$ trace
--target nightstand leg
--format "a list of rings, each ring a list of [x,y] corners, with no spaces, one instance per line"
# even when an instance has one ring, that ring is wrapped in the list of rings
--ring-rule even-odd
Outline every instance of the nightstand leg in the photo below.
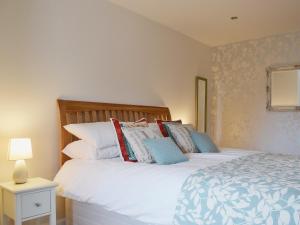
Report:
[[[56,225],[56,214],[57,213],[53,212],[52,213],[49,217],[49,225]]]
[[[15,225],[22,225],[22,210],[21,199],[21,195],[19,194],[18,193],[15,197],[16,201],[15,212]]]
[[[56,194],[54,188],[51,192],[51,213],[49,217],[49,225],[56,225]]]

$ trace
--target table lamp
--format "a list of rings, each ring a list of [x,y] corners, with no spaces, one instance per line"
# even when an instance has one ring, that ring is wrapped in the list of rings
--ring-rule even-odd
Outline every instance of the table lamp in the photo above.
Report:
[[[24,159],[28,159],[32,158],[32,152],[31,139],[27,138],[11,138],[9,142],[9,149],[8,160],[11,160],[16,161],[14,170],[13,175],[13,179],[16,184],[22,184],[27,182],[28,174],[28,170]]]

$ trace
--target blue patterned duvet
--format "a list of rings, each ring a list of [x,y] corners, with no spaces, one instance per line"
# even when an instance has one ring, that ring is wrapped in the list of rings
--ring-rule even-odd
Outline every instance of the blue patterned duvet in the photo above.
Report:
[[[300,225],[300,157],[292,156],[260,153],[246,156],[215,166],[200,170],[188,177],[183,185],[176,209],[174,220],[175,225],[235,225],[272,225],[270,224],[282,225],[286,224],[293,225]]]

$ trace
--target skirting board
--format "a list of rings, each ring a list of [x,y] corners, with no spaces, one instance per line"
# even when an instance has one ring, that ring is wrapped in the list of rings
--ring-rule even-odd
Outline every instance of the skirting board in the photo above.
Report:
[[[66,225],[65,219],[60,219],[58,220],[57,221],[57,225]],[[48,225],[48,223],[44,223],[41,225]]]
[[[66,225],[65,219],[59,219],[58,221],[57,219],[57,224],[55,225]],[[38,223],[33,224],[35,223],[32,224],[36,225],[38,224],[41,225],[49,225],[48,221],[42,221],[44,222],[40,224]]]
[[[27,221],[22,224],[26,225],[49,225],[48,218],[49,217],[45,217],[43,218],[37,219],[35,220]],[[57,220],[57,225],[66,225],[65,219],[64,218],[62,219]],[[9,219],[9,225],[14,225],[14,224],[13,220]]]

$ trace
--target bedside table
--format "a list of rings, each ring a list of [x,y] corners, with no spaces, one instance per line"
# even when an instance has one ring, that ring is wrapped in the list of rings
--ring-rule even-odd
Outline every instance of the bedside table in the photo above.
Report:
[[[56,195],[55,188],[57,184],[51,181],[45,179],[39,178],[30,178],[27,183],[17,185],[13,182],[0,183],[0,214],[1,216],[0,221],[2,225],[6,225],[8,224],[6,216],[14,220],[16,225],[21,225],[23,221],[34,219],[44,216],[49,216],[49,225],[56,225]]]

